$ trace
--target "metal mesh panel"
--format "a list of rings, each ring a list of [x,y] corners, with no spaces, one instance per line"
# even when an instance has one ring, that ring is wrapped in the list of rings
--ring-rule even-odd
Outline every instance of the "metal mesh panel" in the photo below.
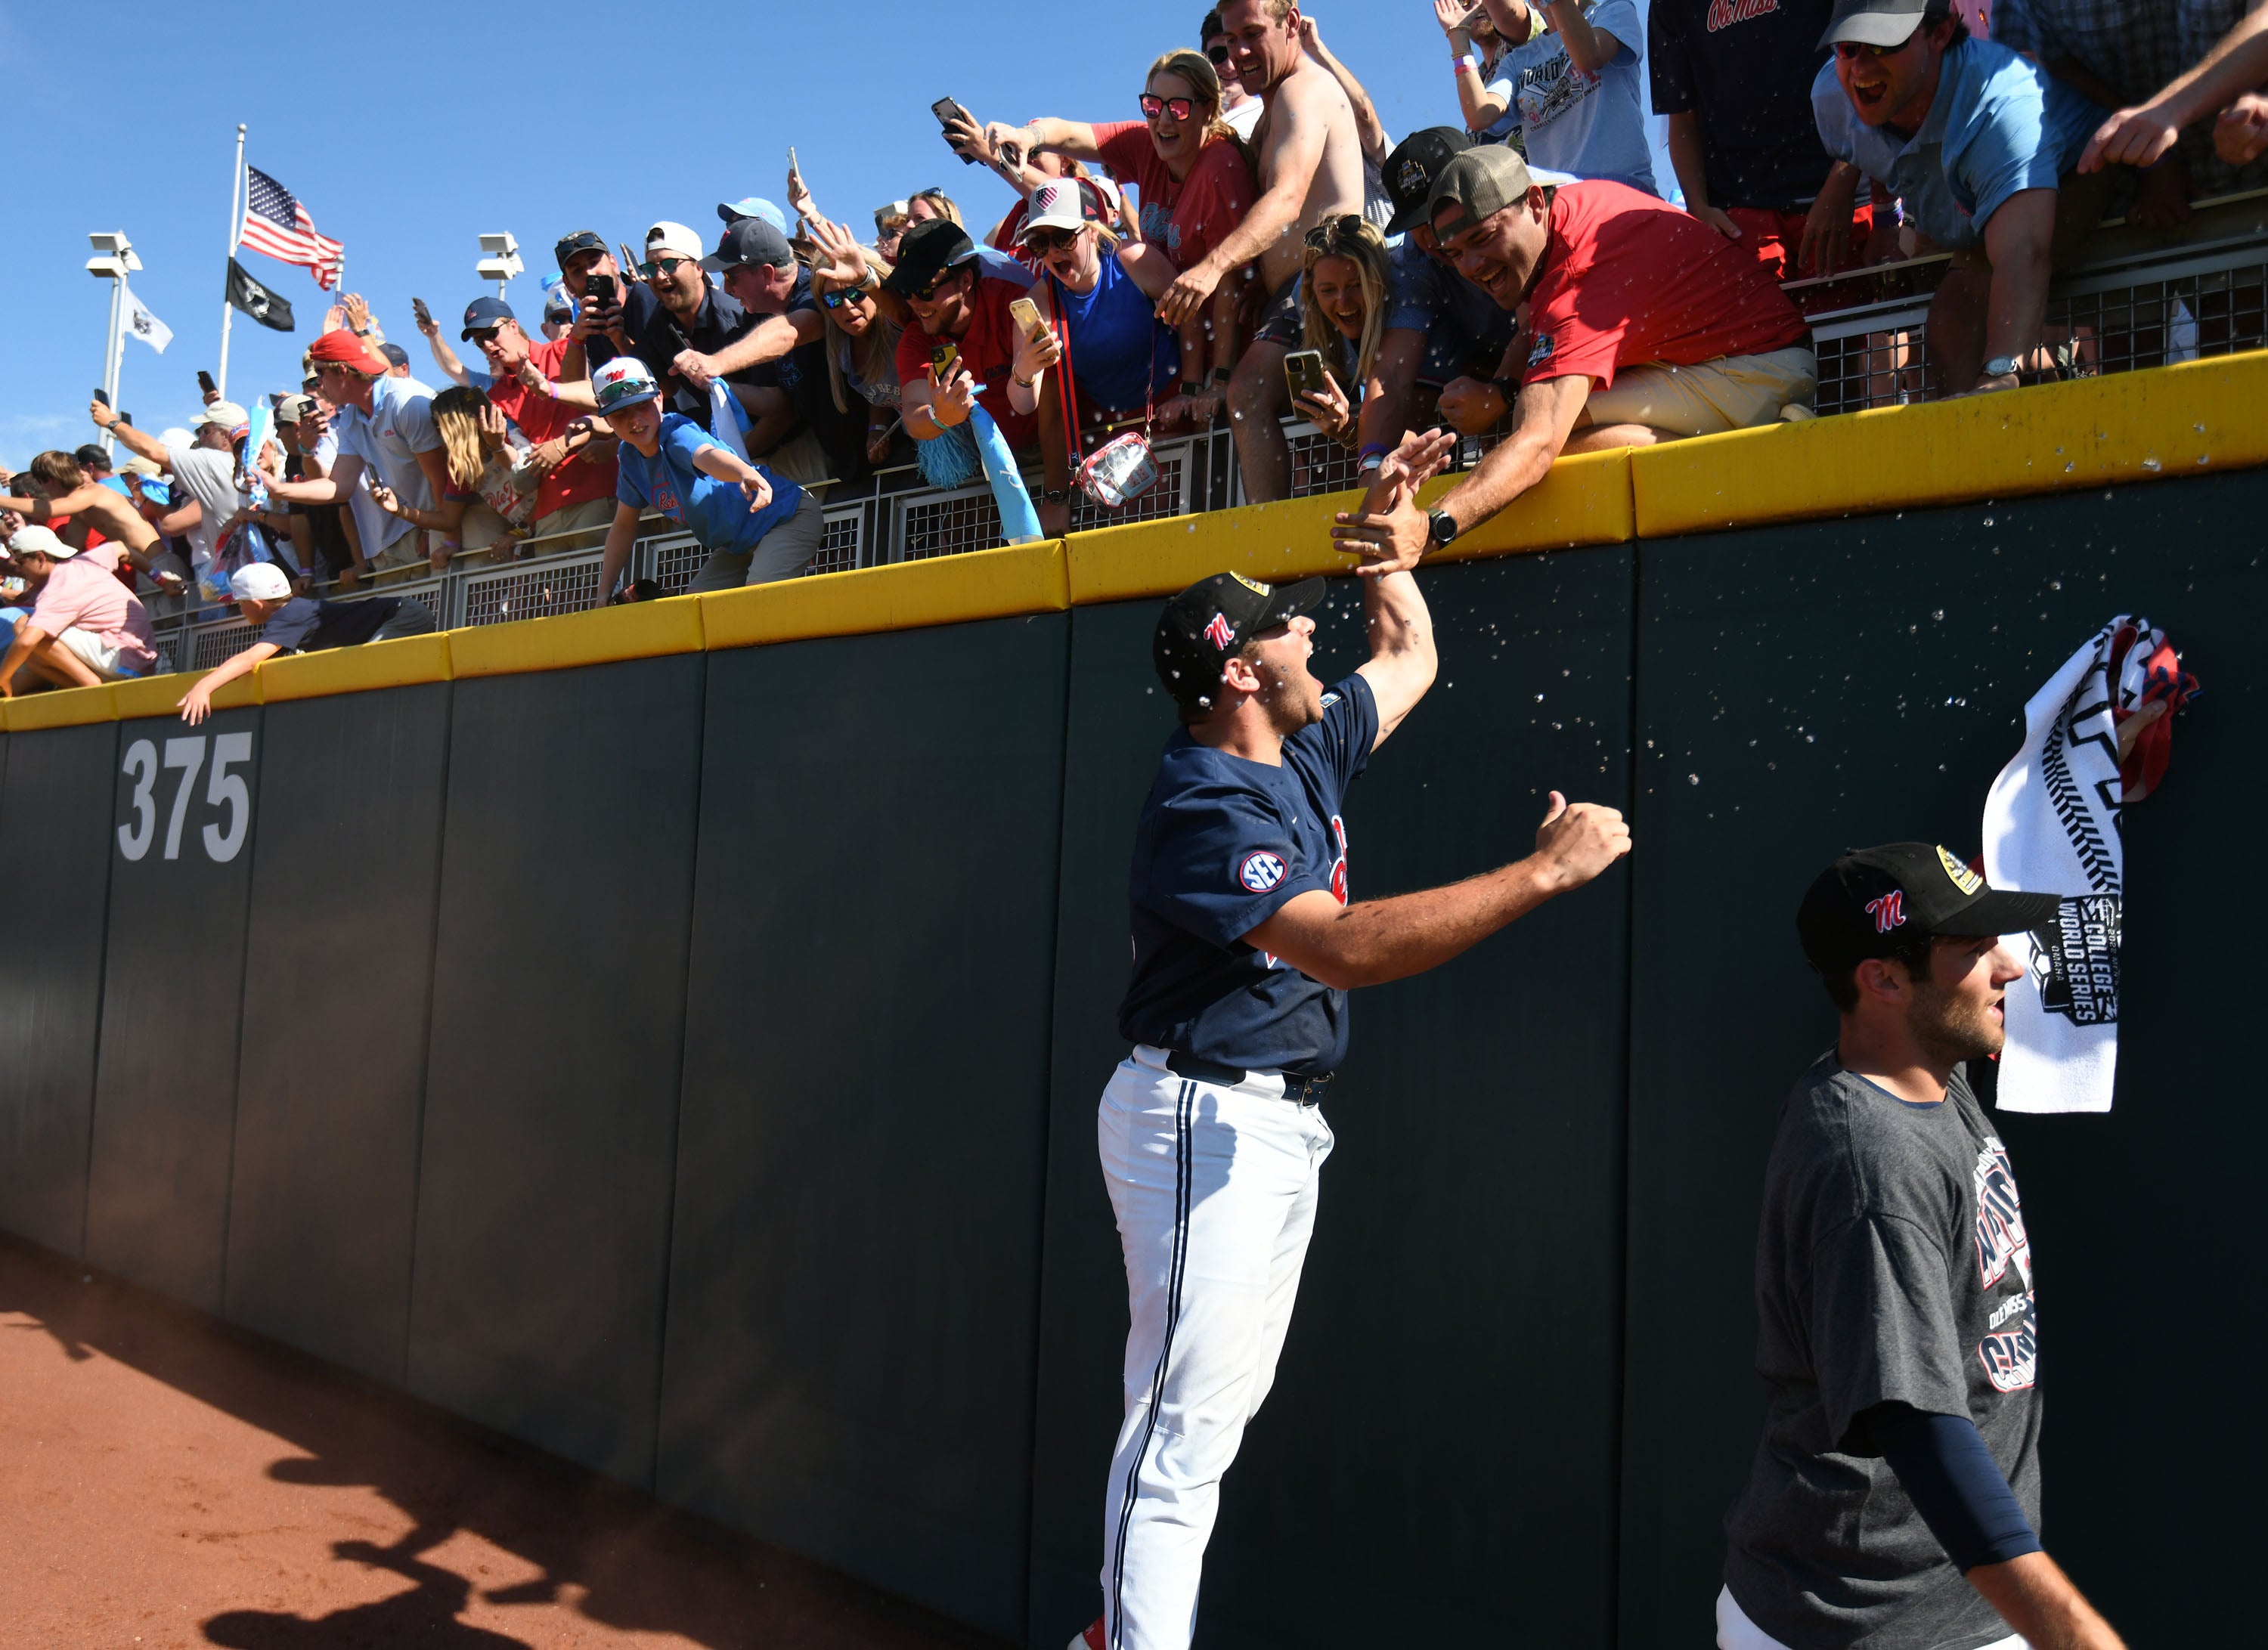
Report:
[[[176,663],[189,671],[199,672],[213,669],[249,645],[256,637],[255,628],[241,621],[195,628],[189,631],[186,662],[176,655]]]
[[[913,561],[998,547],[1003,540],[998,512],[989,489],[975,489],[938,496],[925,502],[903,504],[900,560]]]
[[[634,552],[633,566],[642,565],[647,570],[643,576],[654,578],[666,596],[683,594],[707,561],[710,552],[688,534],[647,540],[641,548],[645,554],[641,557]]]
[[[854,510],[827,517],[821,547],[805,571],[806,576],[855,570],[860,565],[864,520],[864,510]]]
[[[1096,505],[1075,489],[1072,493],[1070,528],[1079,533],[1112,526],[1167,519],[1187,513],[1191,449],[1187,443],[1153,449],[1160,473],[1159,482],[1149,490],[1116,512]]]
[[[582,611],[597,605],[600,556],[591,555],[490,574],[467,576],[462,586],[462,624],[472,627]]]
[[[2050,298],[2045,321],[2048,338],[2066,337],[2079,375],[2130,371],[2264,346],[2264,298],[2268,298],[2268,262]]]
[[[1359,486],[1359,455],[1336,440],[1314,431],[1310,425],[1294,424],[1286,429],[1293,465],[1292,497],[1301,497],[1346,490]]]
[[[1875,329],[1839,330],[1837,335],[1815,335],[1814,344],[1819,369],[1813,409],[1821,416],[1867,408],[1897,405],[1927,399],[1926,354],[1923,331],[1926,304],[1904,306],[1870,319]]]

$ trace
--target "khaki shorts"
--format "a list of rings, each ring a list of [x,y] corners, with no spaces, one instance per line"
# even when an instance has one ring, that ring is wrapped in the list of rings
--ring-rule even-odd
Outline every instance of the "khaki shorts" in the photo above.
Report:
[[[131,679],[151,673],[151,667],[136,658],[124,656],[122,646],[105,643],[92,632],[77,626],[66,627],[55,639],[107,682]]]
[[[1624,370],[1609,387],[1593,390],[1575,428],[1638,423],[1684,438],[1777,424],[1785,406],[1811,407],[1816,387],[1816,360],[1809,346],[1795,345],[1765,354],[1727,357],[1690,366],[1654,364]]]
[[[595,548],[602,544],[618,508],[618,500],[610,497],[587,500],[538,517],[534,524],[534,536],[549,541],[537,545],[532,554],[545,554]],[[575,537],[555,537],[570,534]]]
[[[413,528],[394,540],[392,544],[367,559],[373,569],[379,571],[428,565],[428,557],[424,546],[424,534],[420,530]]]

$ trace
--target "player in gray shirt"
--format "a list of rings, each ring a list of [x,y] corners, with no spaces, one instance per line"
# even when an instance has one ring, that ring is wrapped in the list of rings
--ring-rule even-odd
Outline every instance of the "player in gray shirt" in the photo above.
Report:
[[[1842,1014],[1837,1045],[1801,1077],[1784,1106],[1766,1179],[1757,1251],[1758,1360],[1770,1409],[1746,1492],[1727,1515],[1728,1556],[1718,1618],[1719,1650],[2118,1650],[2122,1641],[2042,1549],[2038,1538],[2040,1414],[2033,1257],[2009,1156],[1969,1086],[1962,1066],[2003,1047],[2003,992],[2025,971],[1999,939],[2054,920],[2057,895],[1996,891],[1942,847],[1904,843],[1847,854],[1813,883],[1797,918],[1804,949]]]

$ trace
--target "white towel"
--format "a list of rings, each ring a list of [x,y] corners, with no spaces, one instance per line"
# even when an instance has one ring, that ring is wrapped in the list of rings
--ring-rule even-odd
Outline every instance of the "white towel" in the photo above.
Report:
[[[2008,937],[2016,955],[2029,958],[2029,978],[2012,983],[2004,1003],[2007,1043],[2001,1057],[1997,1105],[2016,1112],[2104,1112],[2110,1109],[2116,1073],[2123,866],[2120,815],[2124,802],[2110,675],[2111,643],[2131,622],[2122,615],[2080,648],[2027,703],[2025,743],[1992,784],[1985,805],[1983,832],[1986,877],[1995,888],[2066,895],[2055,932]],[[2129,659],[2154,650],[2130,647]]]

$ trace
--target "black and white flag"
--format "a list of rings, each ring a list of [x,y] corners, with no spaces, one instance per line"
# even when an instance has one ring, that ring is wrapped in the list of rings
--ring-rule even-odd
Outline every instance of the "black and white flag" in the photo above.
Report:
[[[269,328],[284,332],[295,331],[293,313],[289,301],[269,291],[247,272],[234,258],[229,259],[225,298],[232,306]]]

